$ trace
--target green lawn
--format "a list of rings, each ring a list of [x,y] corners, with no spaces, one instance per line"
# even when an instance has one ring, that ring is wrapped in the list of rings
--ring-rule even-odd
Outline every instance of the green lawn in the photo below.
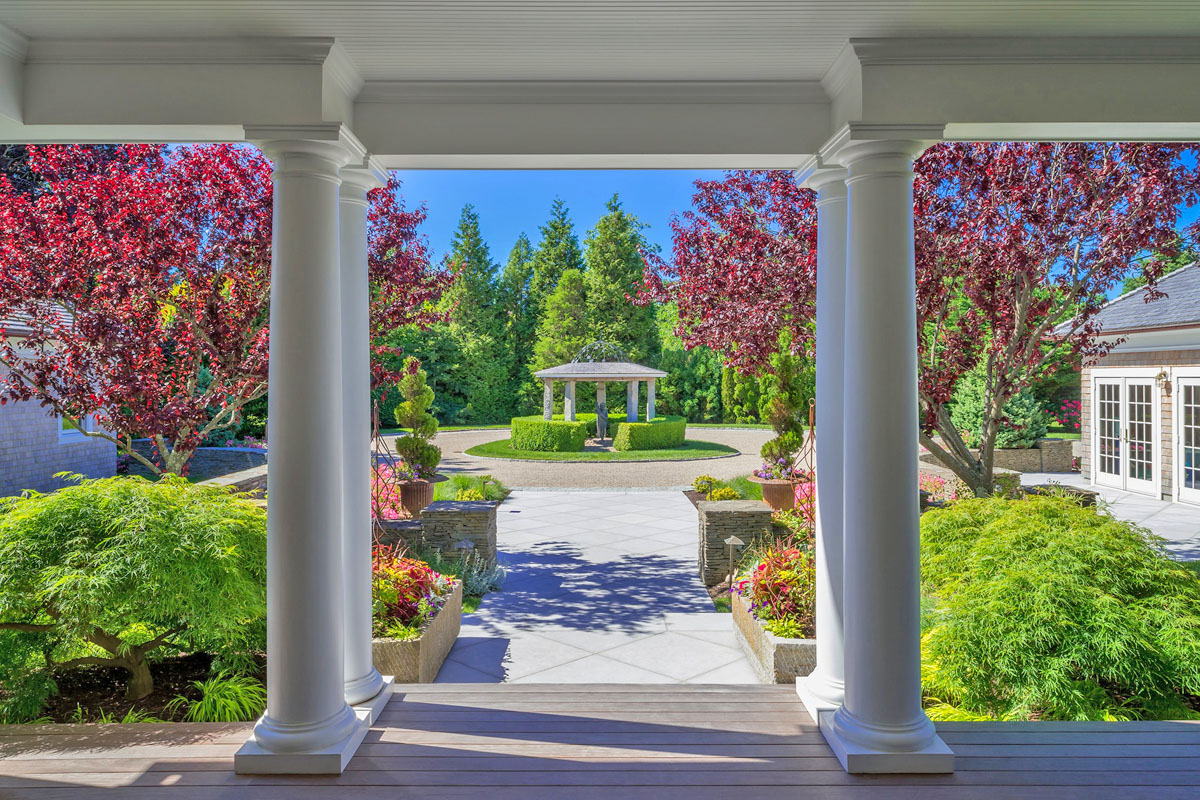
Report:
[[[562,452],[516,451],[509,447],[509,438],[474,446],[464,452],[468,455],[495,458],[522,459],[545,461],[617,461],[640,460],[685,460],[738,454],[737,450],[727,446],[709,442],[688,440],[680,447],[671,449],[609,452]]]
[[[747,423],[696,423],[688,422],[688,428],[715,428],[771,430],[770,424]],[[492,424],[456,425],[439,425],[439,431],[490,430],[506,429],[510,428],[510,422]],[[391,427],[381,429],[382,435],[391,436],[403,433],[406,429]],[[610,421],[623,421],[624,414],[616,416],[610,416]]]
[[[701,423],[687,422],[688,428],[711,428],[748,429],[771,430],[771,425],[758,423]]]
[[[464,425],[439,425],[438,431],[442,432],[447,432],[473,430],[482,430],[507,429],[511,426],[508,422],[501,424],[486,424]],[[406,429],[395,427],[381,429],[381,435],[390,436],[398,435],[405,432]]]

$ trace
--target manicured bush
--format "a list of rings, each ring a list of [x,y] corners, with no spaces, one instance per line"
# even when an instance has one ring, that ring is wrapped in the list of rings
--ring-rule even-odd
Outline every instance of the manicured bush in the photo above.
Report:
[[[221,487],[190,483],[184,478],[167,475],[153,483],[137,476],[90,480],[74,475],[75,484],[53,492],[0,500],[0,703],[0,717],[19,716],[41,702],[53,688],[53,671],[78,666],[118,666],[129,672],[128,699],[141,699],[154,691],[150,663],[163,649],[214,652],[227,664],[236,664],[264,645],[266,516],[263,509]]]
[[[711,501],[726,501],[739,500],[743,499],[736,489],[725,486],[717,486],[709,491],[706,496],[706,500]]]
[[[398,387],[399,394],[405,399],[396,406],[394,414],[396,422],[408,431],[408,435],[395,439],[394,448],[419,480],[433,478],[441,458],[441,449],[429,442],[436,434],[438,427],[437,419],[428,411],[434,400],[434,392],[427,384],[427,374],[416,357],[410,357],[406,359]]]
[[[521,450],[555,452],[577,452],[582,450],[587,439],[596,433],[596,419],[594,414],[580,414],[575,421],[567,421],[560,415],[556,415],[550,420],[546,420],[539,416],[516,417],[511,420],[511,436],[510,445],[513,450]]]
[[[613,449],[618,450],[644,450],[667,449],[683,445],[686,432],[686,421],[683,417],[673,416],[659,416],[647,422],[632,422],[622,421],[617,423],[613,439]]]
[[[1194,697],[1200,694],[1200,580],[1165,554],[1145,530],[1064,497],[1047,496],[1024,499],[967,499],[923,514],[921,536],[922,585],[924,590],[923,681],[927,703],[934,716],[1083,720],[1195,717]]]
[[[712,489],[720,484],[719,480],[710,475],[700,475],[695,478],[692,485],[693,491],[699,492],[707,495]]]

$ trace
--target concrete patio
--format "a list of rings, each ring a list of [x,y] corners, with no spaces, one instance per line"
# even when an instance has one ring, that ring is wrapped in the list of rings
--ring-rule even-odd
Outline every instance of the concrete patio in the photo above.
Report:
[[[580,492],[517,491],[499,508],[498,546],[509,573],[504,591],[488,595],[477,612],[464,617],[461,634],[436,680],[453,683],[755,683],[755,675],[735,642],[730,615],[716,612],[696,574],[696,511],[678,491]]]
[[[1182,560],[1200,560],[1200,507],[1183,503],[1170,502],[1147,496],[1092,484],[1078,473],[1024,473],[1021,481],[1025,485],[1054,483],[1097,491],[1115,517],[1141,525],[1166,541],[1167,549]]]

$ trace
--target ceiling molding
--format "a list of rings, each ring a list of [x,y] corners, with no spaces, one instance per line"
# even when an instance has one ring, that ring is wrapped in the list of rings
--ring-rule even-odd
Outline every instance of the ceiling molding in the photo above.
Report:
[[[1026,64],[1183,64],[1200,63],[1200,38],[1194,37],[952,37],[920,38],[850,38],[849,47],[862,65]]]
[[[812,81],[433,81],[367,81],[357,98],[359,103],[532,104],[684,104],[709,103],[736,104],[827,104],[829,99],[818,82]]]
[[[29,43],[27,64],[116,65],[143,64],[186,65],[230,64],[325,64],[336,42],[331,37],[238,37],[232,38],[100,39],[50,39],[34,40]]]
[[[29,46],[29,39],[6,26],[0,24],[0,56],[5,56],[22,62],[26,60]]]
[[[828,96],[832,98],[837,97],[856,79],[861,78],[861,68],[860,63],[853,48],[848,42],[839,52],[821,80],[821,85]]]

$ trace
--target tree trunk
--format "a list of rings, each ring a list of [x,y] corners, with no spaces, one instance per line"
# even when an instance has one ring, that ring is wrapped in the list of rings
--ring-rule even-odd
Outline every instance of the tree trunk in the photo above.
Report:
[[[139,656],[136,661],[124,663],[125,668],[131,673],[126,693],[126,699],[131,700],[143,699],[151,694],[153,690],[153,680],[149,665],[144,656]]]

